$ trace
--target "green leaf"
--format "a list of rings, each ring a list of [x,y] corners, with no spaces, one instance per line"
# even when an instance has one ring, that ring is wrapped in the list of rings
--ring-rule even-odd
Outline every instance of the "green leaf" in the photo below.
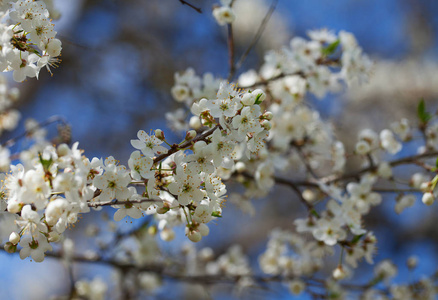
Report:
[[[261,93],[257,95],[255,100],[255,104],[257,104],[257,105],[261,103],[262,101],[260,99],[263,94]]]
[[[39,153],[39,158],[40,162],[42,165],[45,172],[49,171],[49,169],[53,162],[53,159],[51,158],[48,160],[43,159],[41,153]]]
[[[438,159],[437,157],[436,164],[436,168],[438,168]]]
[[[432,117],[433,116],[426,111],[425,103],[423,98],[422,97],[418,105],[417,109],[417,113],[418,117],[422,123],[427,123]]]
[[[361,238],[361,237],[365,235],[363,234],[359,235],[357,235],[353,238],[351,242],[352,244],[356,244]]]
[[[217,217],[221,218],[222,217],[220,213],[218,212],[214,212],[211,214],[213,217]]]
[[[336,50],[340,43],[340,41],[339,39],[334,42],[323,48],[322,49],[322,54],[326,56],[333,54]]]

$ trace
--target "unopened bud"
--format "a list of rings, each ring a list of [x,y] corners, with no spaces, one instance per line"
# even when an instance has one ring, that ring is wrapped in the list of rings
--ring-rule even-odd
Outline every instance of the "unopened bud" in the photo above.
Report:
[[[370,144],[367,142],[363,140],[362,140],[358,142],[357,141],[355,148],[355,152],[360,155],[364,155],[369,153],[371,149]]]
[[[159,214],[163,214],[167,213],[170,209],[169,205],[166,202],[165,204],[164,202],[163,207],[157,209],[157,213]]]
[[[301,294],[304,290],[306,286],[305,284],[302,280],[296,279],[298,280],[294,280],[289,283],[289,290],[293,295],[297,295]]]
[[[435,199],[434,195],[430,192],[427,192],[423,194],[422,201],[425,205],[429,206],[433,204],[435,200]]]
[[[157,227],[155,225],[151,225],[153,226],[148,227],[147,231],[149,235],[154,236],[157,234]]]
[[[53,231],[49,233],[48,241],[51,242],[56,242],[60,241],[61,237],[58,232]]]
[[[418,257],[416,256],[410,256],[407,261],[406,263],[409,269],[411,269],[411,270],[416,268],[418,263]]]
[[[14,232],[12,232],[9,237],[9,242],[15,245],[19,243],[20,239],[20,235],[18,233]]]
[[[199,223],[198,229],[201,235],[203,236],[207,236],[209,233],[209,227],[205,224],[201,223],[200,225]]]
[[[57,151],[59,157],[68,155],[70,149],[67,144],[63,143],[64,144],[60,144],[57,148]]]
[[[165,140],[165,137],[163,131],[160,129],[156,129],[155,131],[155,135],[158,139],[163,140]]]
[[[254,104],[256,100],[255,97],[256,96],[255,94],[247,93],[243,95],[242,98],[241,103],[242,101],[243,105],[249,106]]]
[[[269,121],[272,120],[273,116],[273,113],[269,111],[266,111],[262,116],[263,118]]]
[[[241,173],[245,171],[246,170],[246,166],[245,163],[241,162],[237,162],[235,165],[235,168],[237,172]]]
[[[316,200],[316,196],[315,192],[309,189],[305,189],[302,193],[302,197],[308,202],[310,203]]]
[[[420,188],[420,190],[424,193],[430,190],[432,185],[433,184],[429,181],[430,182],[425,182],[421,183]]]
[[[255,104],[259,104],[265,100],[266,98],[266,94],[262,91],[264,90],[258,89],[255,90],[251,93],[255,95],[256,95],[256,99]]]
[[[261,125],[264,129],[269,131],[272,127],[271,121],[270,123],[268,120],[263,120],[261,123]]]
[[[199,242],[202,238],[202,237],[201,233],[197,230],[189,230],[189,232],[187,234],[188,238],[193,242]]]
[[[190,119],[189,123],[190,127],[196,130],[201,128],[202,124],[200,118],[197,116],[192,116]]]
[[[175,237],[175,233],[172,229],[168,228],[164,228],[160,233],[160,238],[164,241],[172,241]]]
[[[18,88],[14,87],[9,90],[9,98],[13,101],[19,100],[18,99],[20,95],[20,92]]]
[[[333,271],[332,275],[335,280],[340,280],[344,279],[347,275],[347,274],[341,265],[340,265]]]
[[[186,135],[185,140],[191,140],[195,138],[197,134],[195,130],[189,130],[191,131],[187,131]]]
[[[15,253],[16,251],[17,246],[11,243],[12,242],[7,242],[6,244],[5,242],[4,248],[7,253]]]
[[[13,213],[13,214],[17,213],[21,211],[23,205],[20,203],[16,201],[9,201],[7,207],[8,212]]]

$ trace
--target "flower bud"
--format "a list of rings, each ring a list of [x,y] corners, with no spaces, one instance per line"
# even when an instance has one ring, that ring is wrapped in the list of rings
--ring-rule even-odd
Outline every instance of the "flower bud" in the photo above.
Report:
[[[430,192],[425,192],[427,193],[423,194],[422,201],[425,205],[429,206],[433,204],[435,200],[435,199],[434,195]]]
[[[201,223],[200,225],[199,223],[198,229],[202,236],[207,236],[209,233],[209,227],[205,224]]]
[[[160,233],[160,238],[164,241],[172,241],[175,237],[175,233],[172,229],[168,228],[164,228]]]
[[[273,116],[273,113],[269,111],[266,111],[262,116],[263,118],[269,121],[272,120]]]
[[[363,140],[362,140],[357,143],[356,142],[355,151],[356,153],[361,155],[365,155],[369,153],[370,151],[370,147],[369,143]]]
[[[18,99],[20,95],[20,93],[19,89],[14,87],[9,90],[9,98],[13,101],[19,100]]]
[[[264,129],[269,131],[272,127],[271,121],[270,123],[268,120],[263,120],[261,123],[261,125]]]
[[[305,189],[302,193],[302,197],[308,202],[311,203],[316,200],[316,196],[315,192],[309,189]]]
[[[392,170],[390,165],[386,162],[379,164],[377,172],[379,176],[383,178],[388,179],[392,176]]]
[[[50,40],[46,47],[47,52],[50,56],[55,57],[59,56],[61,52],[62,48],[62,44],[60,40],[55,38],[54,38]]]
[[[256,99],[255,103],[258,104],[259,104],[265,100],[266,98],[266,94],[262,91],[264,90],[258,89],[255,90],[251,93],[255,95],[256,95]]]
[[[158,231],[156,226],[154,225],[148,227],[147,231],[149,235],[154,236],[156,235]]]
[[[262,148],[258,153],[259,158],[263,160],[267,159],[269,155],[268,151],[264,148]]]
[[[190,127],[196,130],[200,129],[202,125],[200,118],[197,116],[192,116],[190,119],[189,123]]]
[[[191,131],[187,131],[186,135],[185,140],[191,140],[195,138],[197,134],[195,130],[189,130]]]
[[[57,148],[57,151],[59,157],[68,155],[70,149],[67,144],[63,143],[64,144],[60,144]]]
[[[158,214],[164,214],[169,211],[169,207],[164,206],[160,208],[159,208],[156,210]]]
[[[416,268],[418,264],[418,257],[416,256],[410,256],[407,261],[406,263],[409,269],[411,269],[411,270]]]
[[[49,233],[48,241],[51,242],[56,242],[60,241],[61,237],[57,232],[53,231]]]
[[[9,242],[15,245],[20,241],[20,235],[18,233],[14,232],[12,232],[9,237]]]
[[[15,253],[16,251],[17,246],[11,243],[12,242],[7,242],[6,244],[5,242],[4,248],[7,253]]]
[[[160,129],[156,129],[155,131],[155,135],[158,139],[163,140],[165,140],[165,137],[163,131]]]
[[[199,242],[202,238],[202,237],[201,233],[197,230],[189,230],[187,234],[188,238],[193,242]]]
[[[430,190],[432,185],[432,184],[429,180],[428,182],[424,182],[420,184],[420,190],[424,193]]]
[[[16,213],[20,212],[22,207],[22,204],[16,201],[9,201],[7,207],[8,212],[15,214]]]
[[[340,280],[344,279],[347,275],[347,274],[341,265],[340,265],[333,271],[332,275],[335,280]]]
[[[246,166],[245,163],[241,162],[237,162],[235,165],[235,168],[237,172],[241,173],[245,171],[246,170]]]
[[[242,100],[241,101],[243,105],[249,106],[254,104],[256,99],[255,98],[255,94],[247,93],[242,96]]]
[[[292,281],[289,283],[289,290],[293,295],[297,295],[301,294],[304,290],[306,286],[305,287],[305,283],[301,280],[297,279]]]

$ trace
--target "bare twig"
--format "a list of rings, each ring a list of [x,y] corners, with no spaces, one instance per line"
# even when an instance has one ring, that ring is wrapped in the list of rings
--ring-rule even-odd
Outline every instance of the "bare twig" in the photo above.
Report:
[[[223,283],[232,284],[236,284],[244,277],[249,277],[255,282],[259,283],[282,282],[289,281],[300,278],[306,282],[306,291],[311,292],[310,288],[325,288],[326,280],[316,277],[302,277],[291,275],[259,275],[255,274],[247,275],[212,275],[206,274],[196,275],[192,275],[168,270],[165,262],[159,262],[141,266],[130,263],[125,263],[112,259],[105,259],[101,257],[91,258],[81,255],[76,255],[72,257],[72,261],[78,263],[85,263],[106,265],[117,269],[123,273],[134,271],[137,273],[144,272],[151,272],[170,280],[177,280],[181,282],[194,283],[206,285]],[[343,288],[353,291],[364,291],[371,287],[368,283],[361,284],[343,283],[339,283]],[[62,254],[58,252],[47,252],[46,257],[58,259],[63,259]],[[430,278],[435,283],[437,275],[433,274]],[[379,289],[381,293],[388,293],[387,288]],[[420,283],[414,282],[408,285],[412,288]],[[0,245],[0,251],[4,251],[3,245]]]
[[[201,14],[202,12],[201,8],[195,6],[188,2],[184,0],[179,0],[182,5],[186,5],[190,7],[196,11]]]
[[[198,141],[204,140],[210,135],[217,129],[221,126],[217,125],[216,126],[207,131],[191,140],[185,142],[180,145],[174,145],[169,149],[167,153],[162,154],[158,156],[154,159],[154,164],[161,161],[166,158],[182,149],[188,148]]]
[[[405,164],[418,164],[418,160],[421,159],[438,156],[438,151],[432,151],[421,154],[410,156],[394,160],[389,162],[389,166],[393,167]],[[365,173],[374,171],[378,168],[376,166],[372,167],[364,168],[352,173],[338,176],[329,176],[319,179],[327,184],[358,177],[359,176]]]
[[[233,31],[232,24],[228,24],[227,27],[228,36],[227,41],[228,46],[229,70],[228,81],[231,81],[235,73],[235,68],[234,59],[235,61],[234,55],[235,57],[234,42]]]
[[[88,202],[88,206],[91,207],[96,208],[94,207],[109,206],[116,205],[135,204],[139,204],[147,202],[164,202],[164,200],[158,199],[152,199],[145,198],[141,199],[135,199],[124,201],[117,201],[119,200],[113,201],[113,200],[105,202]]]
[[[47,126],[54,123],[60,123],[64,125],[68,125],[66,121],[63,117],[55,115],[40,123],[34,127],[13,138],[12,138],[5,142],[0,145],[3,147],[9,147],[13,145],[19,140],[25,137],[34,131]]]
[[[265,29],[272,15],[275,10],[278,0],[273,0],[273,1],[268,11],[262,21],[252,41],[246,50],[242,55],[239,60],[236,64],[235,68],[235,72],[237,72],[245,61],[249,54],[256,45],[257,44]]]

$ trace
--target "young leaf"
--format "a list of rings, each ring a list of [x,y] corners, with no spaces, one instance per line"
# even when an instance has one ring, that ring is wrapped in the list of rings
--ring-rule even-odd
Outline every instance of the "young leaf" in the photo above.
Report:
[[[330,44],[324,48],[322,50],[322,54],[326,56],[333,54],[336,50],[339,44],[340,44],[340,40],[339,39],[334,42]]]
[[[423,98],[422,97],[418,105],[417,110],[417,114],[419,118],[422,123],[426,123],[430,120],[432,116],[426,111],[425,103]]]

